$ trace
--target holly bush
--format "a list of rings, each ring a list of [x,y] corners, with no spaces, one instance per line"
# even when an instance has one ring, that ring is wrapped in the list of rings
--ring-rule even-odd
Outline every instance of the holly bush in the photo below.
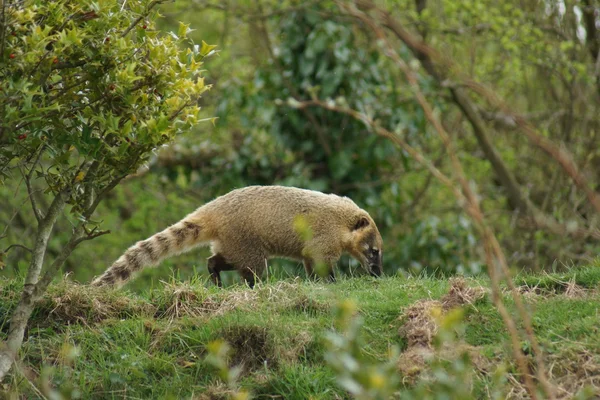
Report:
[[[160,1],[140,0],[119,1],[115,0],[65,0],[59,1],[28,0],[17,3],[3,3],[4,22],[0,21],[0,145],[0,180],[14,177],[19,171],[42,183],[46,192],[57,193],[70,186],[68,203],[80,210],[85,191],[78,188],[86,184],[97,192],[108,188],[110,183],[136,170],[156,148],[173,140],[176,135],[199,122],[199,97],[211,86],[205,84],[201,68],[205,57],[215,52],[214,47],[205,43],[195,46],[187,36],[191,29],[185,24],[180,25],[177,33],[166,34],[155,29]]]
[[[177,33],[164,34],[155,29],[156,8],[163,0],[76,0],[48,1],[42,0],[25,0],[0,4],[0,179],[12,179],[20,175],[25,183],[33,212],[38,222],[33,249],[14,243],[0,253],[0,269],[7,252],[17,245],[30,251],[31,257],[20,300],[12,312],[7,338],[0,345],[0,381],[8,372],[25,336],[25,328],[36,301],[40,299],[55,275],[79,244],[109,232],[98,230],[100,223],[90,219],[102,199],[128,174],[135,171],[156,149],[199,122],[199,98],[208,88],[201,75],[202,60],[215,50],[209,44],[195,45],[187,38],[189,27],[181,23]],[[79,221],[72,223],[72,236],[49,265],[44,268],[45,255],[54,225],[68,205]]]

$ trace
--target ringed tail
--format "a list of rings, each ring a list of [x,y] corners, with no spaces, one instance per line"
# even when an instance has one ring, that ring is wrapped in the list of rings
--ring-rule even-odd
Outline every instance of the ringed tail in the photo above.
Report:
[[[120,257],[101,275],[92,281],[91,286],[121,286],[127,282],[134,274],[140,271],[144,268],[156,265],[162,260],[170,256],[178,254],[189,250],[209,240],[206,236],[206,232],[198,222],[185,219],[177,223],[145,240],[138,242],[132,246]]]

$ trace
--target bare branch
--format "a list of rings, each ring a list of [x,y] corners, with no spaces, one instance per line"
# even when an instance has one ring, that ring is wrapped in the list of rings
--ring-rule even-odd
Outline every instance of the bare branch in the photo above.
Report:
[[[600,194],[592,190],[586,177],[579,170],[571,154],[564,145],[558,146],[542,135],[523,117],[514,112],[490,90],[469,78],[464,76],[464,84],[481,95],[515,121],[517,126],[533,144],[540,148],[559,163],[563,169],[571,178],[578,188],[584,192],[596,211],[600,213]],[[413,53],[421,62],[425,70],[439,82],[443,82],[445,78],[440,71],[460,71],[461,69],[447,56],[443,57],[421,40],[407,30],[387,11],[377,8],[378,18],[382,25],[388,28],[399,39],[406,44]],[[456,102],[471,123],[477,138],[490,160],[494,160],[495,169],[515,202],[521,206],[532,207],[531,203],[518,188],[516,182],[508,170],[502,166],[502,161],[486,136],[483,122],[465,93],[457,87],[450,90]],[[438,67],[434,62],[440,63]]]
[[[481,95],[494,105],[500,108],[505,114],[510,116],[515,121],[516,125],[528,138],[532,143],[541,149],[558,163],[572,180],[579,189],[583,191],[590,202],[599,214],[600,212],[600,194],[594,191],[591,187],[587,178],[579,169],[571,153],[564,144],[557,145],[549,139],[541,134],[525,117],[511,111],[506,104],[493,93],[481,84],[470,80],[468,83],[473,90]]]
[[[6,16],[7,10],[6,12],[7,5],[8,7],[7,1],[2,1],[2,5],[0,7],[0,54],[4,54],[5,45],[6,39],[6,32],[8,27],[7,22]]]
[[[309,101],[295,101],[292,106],[300,109],[312,106],[318,106],[328,110],[337,112],[349,115],[362,122],[376,134],[391,141],[406,152],[420,164],[429,170],[429,172],[444,184],[450,188],[457,197],[460,202],[466,202],[466,198],[456,187],[455,183],[447,176],[443,173],[427,158],[420,152],[409,144],[398,135],[382,127],[368,116],[355,110],[335,105],[333,102],[324,102],[320,100],[311,100]]]
[[[20,244],[13,244],[9,246],[2,252],[5,254],[10,250],[13,248],[21,248],[29,252],[29,253],[33,253],[33,251],[32,249]]]
[[[92,231],[86,234],[86,235],[79,238],[75,241],[75,247],[79,244],[84,241],[91,240],[98,237],[108,234],[112,233],[111,232],[110,230],[102,230],[100,231]]]
[[[84,209],[88,209],[93,204],[94,190],[92,183],[94,180],[97,172],[100,167],[101,163],[95,159],[91,164],[86,173],[84,180],[85,194],[84,192],[83,207]]]
[[[276,7],[272,10],[264,12],[258,3],[248,7],[237,7],[233,9],[222,3],[212,2],[204,0],[194,0],[191,2],[194,9],[199,10],[208,9],[220,11],[231,14],[230,15],[243,21],[264,20],[280,15],[285,15],[294,12],[309,9],[322,15],[331,16],[331,13],[327,13],[311,8],[314,4],[316,4],[321,0],[309,0],[302,2],[300,6]],[[255,10],[257,5],[259,9],[257,13]]]
[[[85,220],[89,219],[103,198],[123,180],[129,173],[125,173],[116,177],[101,191],[91,203],[89,207],[84,211],[83,216]],[[140,160],[140,154],[135,154],[132,158],[131,162],[126,170],[128,170]]]
[[[0,235],[0,239],[2,239],[9,235],[7,235],[8,230],[10,227],[13,220],[18,216],[21,209],[27,202],[26,198],[19,207],[15,209],[12,215],[8,221],[3,231]]]

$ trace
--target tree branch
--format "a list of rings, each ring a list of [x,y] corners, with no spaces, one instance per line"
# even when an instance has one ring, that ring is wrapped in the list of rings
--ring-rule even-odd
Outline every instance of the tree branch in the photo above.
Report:
[[[121,35],[122,38],[126,36],[131,30],[145,18],[146,18],[152,9],[153,8],[157,5],[162,3],[166,1],[167,0],[155,0],[151,3],[150,3],[146,11],[142,14],[130,24],[130,25]]]
[[[600,60],[600,33],[597,27],[596,18],[596,7],[592,4],[590,0],[582,0],[584,7],[581,7],[583,16],[583,20],[586,32],[586,43],[592,59],[595,64]],[[598,93],[600,96],[600,77],[599,72],[596,68],[596,80]]]
[[[11,316],[10,321],[9,329],[6,341],[6,348],[0,350],[0,381],[9,370],[16,355],[23,341],[25,329],[37,298],[34,291],[38,284],[43,264],[49,238],[53,227],[59,215],[65,207],[70,188],[65,188],[56,194],[45,216],[38,225],[35,243],[27,273],[21,297]]]
[[[571,178],[578,188],[584,192],[596,211],[600,213],[600,195],[591,189],[588,181],[580,171],[575,163],[571,154],[564,146],[558,146],[542,135],[523,117],[511,112],[503,102],[490,91],[467,77],[464,83],[470,88],[475,90],[493,104],[502,109],[505,114],[512,116],[518,127],[528,138],[530,142],[543,150],[560,164],[563,169]],[[516,181],[493,146],[486,129],[485,124],[477,112],[476,108],[463,90],[459,87],[449,87],[453,98],[471,124],[477,140],[509,195],[515,206],[525,211],[530,209],[533,205],[522,192]],[[445,78],[440,71],[454,71],[459,70],[454,62],[447,57],[443,58],[419,39],[406,30],[389,12],[377,8],[377,14],[381,24],[387,28],[410,49],[413,54],[420,60],[425,70],[435,79],[439,82],[444,82]],[[440,62],[443,68],[436,68],[434,60]]]
[[[499,108],[507,115],[511,115],[520,131],[524,133],[528,137],[529,141],[542,150],[559,164],[579,189],[584,192],[588,200],[599,214],[600,212],[600,194],[594,191],[591,187],[588,180],[576,164],[572,155],[564,144],[557,145],[549,139],[538,132],[526,118],[509,110],[507,105],[490,91],[478,82],[471,81],[467,83],[473,90],[481,95],[493,105]]]
[[[471,125],[473,132],[478,143],[506,191],[507,196],[513,208],[517,209],[523,212],[528,212],[531,206],[530,202],[524,196],[515,178],[506,165],[492,143],[484,123],[472,104],[461,88],[455,85],[450,85],[448,88],[454,101],[459,107]],[[441,84],[445,81],[445,77],[440,74],[434,64],[428,47],[402,27],[389,13],[379,10],[383,25],[387,27],[394,35],[407,45],[413,53],[421,62],[425,70],[435,79]]]
[[[2,252],[5,254],[7,254],[9,250],[10,250],[13,248],[21,248],[29,252],[29,253],[33,253],[33,250],[23,245],[19,244],[13,244],[9,246]]]
[[[111,232],[110,230],[105,230],[95,231],[95,229],[85,234],[87,235],[83,236],[76,240],[75,245],[76,246],[80,244],[81,242],[94,239],[101,236],[108,234],[112,233]]]
[[[38,207],[34,196],[34,192],[31,185],[31,179],[34,171],[41,157],[43,151],[44,145],[41,145],[37,152],[33,163],[29,172],[24,177],[25,182],[28,193],[28,196],[30,200],[33,212],[39,225],[43,219],[43,216]]]
[[[6,38],[6,31],[8,27],[6,21],[6,11],[7,5],[8,7],[7,1],[2,1],[2,5],[0,7],[0,55],[3,55],[4,53]]]

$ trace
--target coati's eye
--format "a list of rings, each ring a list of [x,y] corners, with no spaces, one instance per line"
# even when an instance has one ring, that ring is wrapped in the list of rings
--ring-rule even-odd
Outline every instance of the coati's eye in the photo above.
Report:
[[[372,247],[371,252],[373,256],[377,256],[379,253],[379,249],[373,248]]]

